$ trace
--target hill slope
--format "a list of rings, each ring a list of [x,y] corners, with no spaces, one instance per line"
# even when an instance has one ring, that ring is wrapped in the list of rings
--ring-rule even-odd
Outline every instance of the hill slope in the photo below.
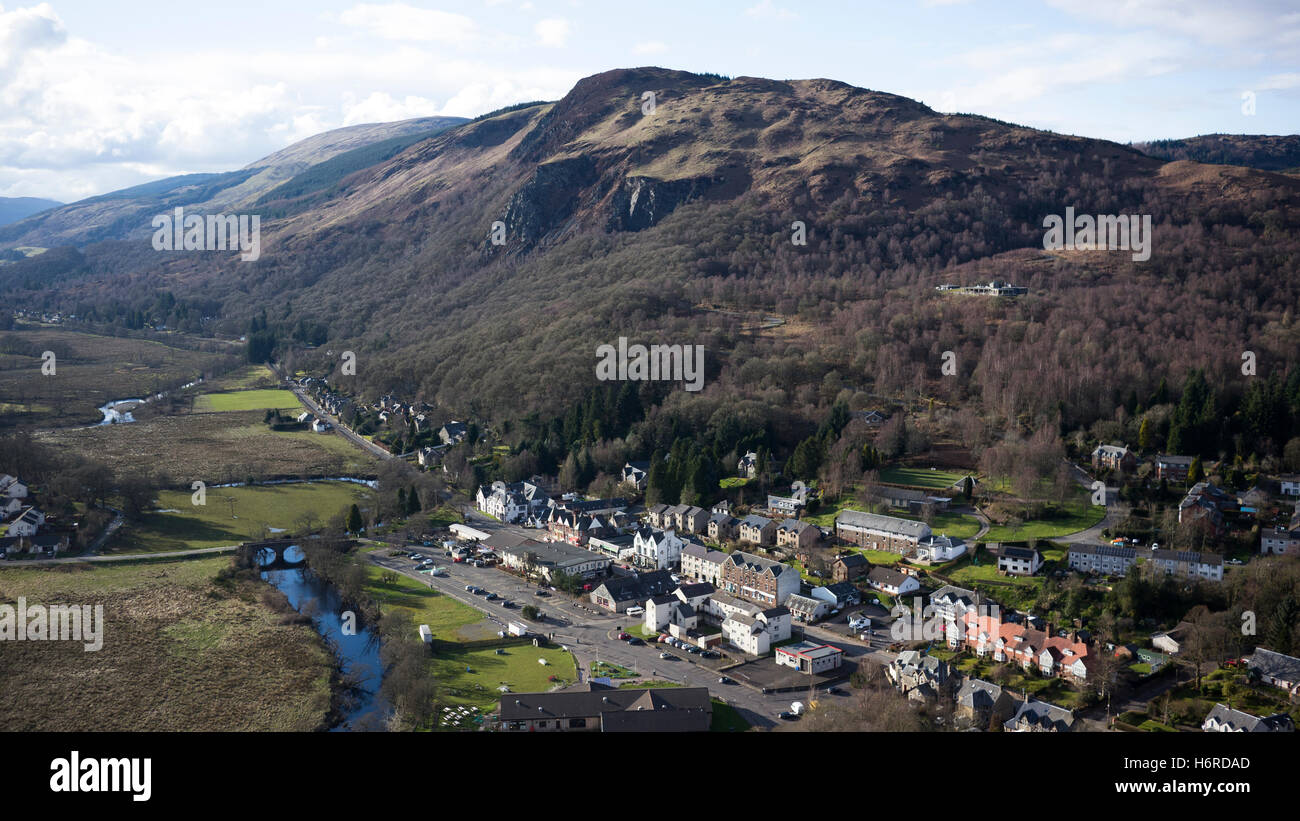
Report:
[[[654,68],[615,70],[584,79],[558,102],[525,106],[420,140],[370,164],[281,191],[263,231],[263,259],[245,265],[229,254],[156,254],[121,246],[90,247],[60,275],[49,259],[38,275],[31,260],[0,269],[0,285],[27,299],[105,321],[122,314],[113,302],[152,303],[159,290],[220,305],[209,331],[241,335],[262,315],[279,351],[305,366],[329,369],[331,351],[358,351],[358,374],[339,383],[372,394],[394,390],[485,419],[562,412],[594,385],[594,346],[625,336],[707,346],[710,386],[700,395],[671,394],[666,404],[699,422],[713,417],[784,438],[840,393],[976,400],[1006,417],[1089,424],[1132,393],[1148,395],[1163,378],[1175,383],[1191,367],[1211,368],[1226,390],[1239,390],[1240,351],[1257,351],[1263,372],[1300,348],[1297,324],[1300,180],[1247,168],[1164,161],[1112,142],[1056,134],[973,116],[940,114],[913,100],[826,80],[727,79]],[[1043,217],[1068,208],[1087,214],[1147,214],[1156,226],[1151,261],[1135,263],[1128,252],[1043,252]],[[935,292],[935,284],[997,278],[1030,286],[1030,296],[1016,301],[967,298]],[[57,295],[22,290],[52,276],[66,276]],[[944,379],[938,367],[945,350],[958,354],[960,374]],[[492,245],[489,233],[497,220],[505,225],[505,245]],[[805,224],[807,245],[791,243],[793,223]],[[641,113],[645,91],[656,93],[655,113]],[[768,313],[786,320],[756,330]]]
[[[0,229],[0,247],[26,246],[47,247],[146,237],[151,234],[150,221],[153,216],[179,206],[198,212],[214,213],[248,208],[262,194],[321,163],[383,140],[412,135],[429,135],[466,121],[459,117],[427,117],[392,123],[358,125],[329,131],[295,143],[237,171],[184,175],[160,180],[76,202]]]

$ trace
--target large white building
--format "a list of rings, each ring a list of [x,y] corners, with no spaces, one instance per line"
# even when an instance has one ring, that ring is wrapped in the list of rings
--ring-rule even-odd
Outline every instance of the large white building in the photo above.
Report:
[[[656,530],[649,528],[643,528],[635,533],[633,543],[635,560],[639,566],[657,569],[666,569],[675,567],[681,562],[683,549],[687,543],[677,536],[675,530]]]

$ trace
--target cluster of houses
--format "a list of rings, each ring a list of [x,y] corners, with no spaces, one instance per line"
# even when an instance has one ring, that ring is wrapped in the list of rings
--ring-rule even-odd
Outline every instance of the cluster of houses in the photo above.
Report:
[[[71,540],[68,532],[47,525],[46,515],[29,501],[29,486],[14,475],[0,474],[0,518],[4,531],[0,538],[0,554],[7,556],[31,553],[53,554],[68,549]]]
[[[321,418],[317,418],[312,412],[304,411],[295,417],[296,422],[307,425],[312,432],[323,433],[327,433],[333,429],[332,424]]]
[[[1073,544],[1067,556],[1070,569],[1085,573],[1117,577],[1126,576],[1137,563],[1139,556],[1143,557],[1146,564],[1155,575],[1170,576],[1180,580],[1201,580],[1219,582],[1223,581],[1224,563],[1223,557],[1217,554],[1165,549],[1141,550],[1119,544]]]
[[[954,716],[970,727],[987,728],[997,723],[1006,732],[1069,732],[1076,728],[1076,719],[1072,711],[1034,698],[1019,698],[1007,688],[979,678],[961,676],[946,662],[915,650],[902,652],[885,670],[887,678],[899,692],[912,701],[931,701],[950,698],[955,704]]]
[[[392,422],[411,427],[418,434],[432,430],[433,420],[433,407],[425,403],[406,403],[391,394],[386,394],[372,403],[362,406],[363,410],[373,413],[381,424]],[[327,378],[306,376],[296,379],[296,384],[310,392],[321,408],[338,419],[342,419],[354,407],[354,400],[330,389]],[[441,445],[423,448],[419,452],[419,461],[422,466],[430,466],[437,463],[437,458],[445,448],[464,441],[470,432],[468,423],[453,420],[443,425],[435,431]],[[321,420],[324,425],[328,428],[328,423]]]

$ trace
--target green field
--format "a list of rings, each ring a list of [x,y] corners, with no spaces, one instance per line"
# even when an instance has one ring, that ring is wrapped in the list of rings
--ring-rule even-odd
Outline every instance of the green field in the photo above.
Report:
[[[1089,497],[1081,493],[1063,504],[1055,506],[1051,518],[1027,520],[1018,525],[993,525],[981,540],[988,542],[1019,541],[1036,538],[1041,539],[1057,538],[1090,528],[1102,520],[1105,515],[1105,507],[1091,505]]]
[[[257,388],[274,388],[278,383],[278,379],[275,374],[268,366],[261,364],[251,365],[235,370],[214,379],[205,382],[201,387],[204,393],[217,393],[231,391],[239,391]]]
[[[404,612],[415,625],[428,624],[436,640],[451,641],[495,636],[493,631],[466,631],[468,627],[484,622],[483,613],[405,575],[391,572],[374,565],[366,565],[368,580],[366,592],[385,609],[395,608]],[[385,576],[390,574],[397,578],[385,581]]]
[[[354,503],[365,506],[372,491],[362,485],[346,482],[316,482],[231,488],[209,488],[206,492],[206,505],[192,505],[192,493],[180,491],[160,491],[157,497],[157,510],[166,512],[146,513],[139,522],[125,525],[111,543],[107,552],[153,552],[222,546],[275,535],[270,528],[292,531],[302,528],[307,518],[312,518],[319,527]]]
[[[473,705],[486,712],[495,712],[502,694],[499,687],[507,686],[511,692],[542,692],[576,683],[577,673],[573,658],[568,652],[554,647],[533,647],[528,643],[501,648],[505,653],[498,655],[495,648],[465,649],[440,645],[430,665],[438,686],[438,704],[443,705]],[[545,659],[549,664],[541,665],[538,659]]]
[[[722,489],[728,489],[738,487],[742,487],[749,483],[750,479],[739,477],[727,477],[720,480],[719,485]]]
[[[890,466],[880,470],[880,481],[885,483],[905,485],[936,489],[949,489],[970,474],[911,467]]]
[[[282,389],[253,389],[219,393],[206,393],[196,398],[193,409],[197,413],[277,409],[284,413],[292,412],[296,415],[302,408],[296,397],[291,391]]]
[[[67,641],[5,642],[0,670],[0,731],[312,731],[324,727],[330,700],[331,656],[312,627],[286,618],[284,598],[253,578],[218,580],[218,573],[231,564],[230,557],[99,565],[65,565],[48,568],[0,568],[0,600],[12,601],[21,595],[31,603],[82,603],[103,605],[103,645],[99,651],[86,652],[81,644]]]

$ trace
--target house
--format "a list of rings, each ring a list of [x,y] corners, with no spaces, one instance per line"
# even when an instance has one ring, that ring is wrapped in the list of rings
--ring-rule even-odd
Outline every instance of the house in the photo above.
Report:
[[[776,529],[776,546],[781,547],[792,547],[797,550],[801,549],[805,550],[816,544],[820,537],[820,532],[818,528],[809,522],[797,519],[784,519]]]
[[[700,581],[706,581],[716,586],[721,586],[722,567],[728,554],[715,550],[710,549],[697,543],[689,543],[684,546],[681,553],[681,575]]]
[[[810,675],[818,674],[840,668],[844,651],[831,645],[804,641],[796,644],[778,648],[775,653],[775,660],[777,665],[788,667]]]
[[[1187,456],[1157,454],[1155,458],[1155,479],[1181,483],[1187,481],[1195,457]]]
[[[295,422],[302,424],[310,424],[316,419],[315,415],[308,411],[304,411],[295,417]]]
[[[551,508],[545,521],[546,527],[553,539],[575,545],[586,546],[592,535],[613,535],[617,530],[599,516],[592,516],[561,508]]]
[[[710,539],[716,542],[731,541],[737,538],[740,520],[732,516],[727,512],[719,512],[715,510],[711,515],[706,526],[706,533]]]
[[[1067,732],[1073,730],[1076,721],[1073,712],[1057,706],[1031,698],[1021,704],[1010,720],[1004,723],[1003,731],[1016,732]]]
[[[947,497],[932,495],[923,491],[906,488],[887,486],[879,486],[874,489],[875,499],[891,508],[905,509],[914,514],[918,514],[927,508],[933,511],[945,511],[951,502],[951,498]]]
[[[631,576],[617,576],[607,579],[590,593],[592,603],[609,611],[621,613],[633,606],[643,606],[651,597],[668,594],[678,586],[672,579],[670,570],[656,570],[646,573],[638,573]]]
[[[836,557],[832,565],[832,579],[837,582],[853,581],[869,572],[871,568],[870,562],[862,554],[854,552],[846,552]]]
[[[963,540],[941,534],[937,536],[931,535],[919,540],[916,547],[916,551],[912,560],[924,564],[939,564],[954,560],[967,552],[967,547]]]
[[[770,546],[774,545],[777,526],[773,520],[755,514],[751,514],[742,519],[737,530],[739,539],[753,544]]]
[[[637,462],[626,462],[623,468],[621,479],[622,482],[633,485],[640,491],[645,491],[648,480],[649,461],[639,461]]]
[[[913,576],[908,575],[887,567],[878,566],[871,568],[867,575],[867,583],[871,588],[894,597],[902,596],[920,589],[919,581]]]
[[[757,656],[766,656],[773,644],[784,641],[790,637],[791,623],[790,611],[784,605],[761,610],[755,613],[745,612],[734,612],[722,622],[722,634],[725,640],[747,654]]]
[[[634,535],[634,555],[638,565],[660,570],[678,566],[681,560],[681,556],[685,541],[679,538],[674,530],[660,531],[649,529],[640,529]]]
[[[646,514],[650,524],[654,527],[662,529],[675,526],[675,517],[673,517],[671,512],[673,508],[665,504],[656,504],[647,509]]]
[[[920,651],[910,650],[900,653],[896,659],[885,668],[886,675],[898,691],[911,700],[925,700],[934,699],[950,691],[952,682],[951,669],[948,664],[933,656],[923,655]]]
[[[11,536],[28,537],[34,536],[45,521],[45,515],[38,509],[32,506],[26,506],[21,509],[17,518],[9,523],[7,534]]]
[[[1092,573],[1109,576],[1125,576],[1136,562],[1137,549],[1113,545],[1087,544],[1075,544],[1070,547],[1068,559],[1070,569],[1083,573]]]
[[[607,499],[579,499],[573,494],[568,494],[564,499],[557,501],[547,497],[547,506],[588,515],[604,515],[608,516],[625,511],[627,504],[626,498],[618,497]],[[532,484],[538,484],[535,480]]]
[[[1041,553],[1035,548],[1012,546],[1002,546],[991,550],[997,557],[999,575],[1033,576],[1042,567],[1043,559]]]
[[[498,715],[501,731],[509,732],[708,732],[712,718],[712,703],[708,689],[703,687],[657,688],[615,688],[595,682],[544,693],[505,693],[500,700]]]
[[[1014,714],[1016,702],[1001,686],[980,679],[968,678],[958,690],[955,697],[956,706],[955,714],[959,719],[963,719],[978,727],[988,727],[996,716],[999,722],[1003,724]]]
[[[796,622],[810,624],[821,620],[829,612],[831,607],[828,602],[797,594],[792,594],[787,600],[785,606],[790,610],[792,619]]]
[[[438,434],[440,441],[445,444],[451,445],[461,443],[467,438],[469,430],[466,423],[451,421],[446,424],[439,429]]]
[[[1209,482],[1198,482],[1190,488],[1187,494],[1180,504],[1178,518],[1179,523],[1201,521],[1206,522],[1214,533],[1220,533],[1224,528],[1224,513],[1239,511],[1239,504],[1235,497]]]
[[[846,509],[840,511],[836,518],[836,535],[844,541],[864,548],[894,552],[905,556],[912,555],[921,540],[931,535],[930,527],[922,522]]]
[[[1248,668],[1259,677],[1263,683],[1285,690],[1292,696],[1300,695],[1300,659],[1262,648],[1257,648],[1252,656],[1247,659]]]
[[[737,473],[739,477],[750,479],[756,478],[758,474],[758,453],[751,451],[745,454],[740,459],[737,466]]]
[[[1120,470],[1124,472],[1132,472],[1136,470],[1137,464],[1137,456],[1125,446],[1115,445],[1099,445],[1092,453],[1093,468],[1100,470]]]
[[[420,448],[417,452],[417,461],[419,465],[426,468],[436,466],[441,460],[442,454],[445,450],[445,446],[440,446],[436,447],[431,446]]]
[[[798,572],[791,566],[777,561],[741,551],[737,551],[727,555],[722,564],[718,588],[732,595],[767,606],[782,605],[790,595],[799,592],[801,579]]]
[[[558,573],[584,578],[590,578],[607,572],[612,564],[611,560],[606,556],[561,542],[540,542],[529,539],[515,545],[497,550],[505,567],[530,577],[539,577],[551,583]]]
[[[878,427],[888,419],[888,415],[878,410],[870,409],[852,413],[852,418],[858,419],[870,427]]]
[[[1289,529],[1284,527],[1277,527],[1261,531],[1261,541],[1260,552],[1264,555],[1284,555],[1300,553],[1300,528]]]
[[[801,499],[796,497],[785,497],[773,495],[768,495],[767,500],[767,509],[775,515],[797,517],[803,510],[805,506],[805,502]]]
[[[504,522],[516,523],[539,516],[551,506],[551,499],[539,485],[531,481],[521,481],[508,484],[499,480],[488,486],[479,486],[476,496],[476,505],[479,510]]]
[[[0,496],[10,498],[23,499],[27,498],[29,490],[28,485],[22,482],[18,477],[8,474],[0,474]]]
[[[1300,497],[1300,474],[1283,475],[1278,477],[1279,491],[1281,495],[1287,496]]]
[[[1186,579],[1200,578],[1209,581],[1221,582],[1223,578],[1223,559],[1222,555],[1187,551],[1157,549],[1151,551],[1148,563],[1155,573]]]
[[[711,514],[731,514],[731,507],[730,502],[726,499],[722,499],[713,505],[710,511]]]
[[[697,534],[706,532],[710,513],[702,508],[683,504],[676,506],[673,510],[674,525],[679,532],[689,534]]]
[[[1175,655],[1179,653],[1188,633],[1193,629],[1192,625],[1186,622],[1180,622],[1173,630],[1163,631],[1152,634],[1151,640],[1153,647],[1165,653]]]
[[[332,430],[333,428],[332,424],[322,419],[316,419],[311,424],[311,431],[319,433],[326,433]]]
[[[810,592],[810,596],[826,603],[832,608],[842,608],[848,606],[853,606],[861,603],[861,593],[851,582],[839,582],[829,585],[813,588]]]
[[[1290,716],[1284,713],[1274,714],[1264,719],[1229,707],[1217,702],[1203,723],[1201,728],[1205,732],[1295,732],[1295,726]]]

